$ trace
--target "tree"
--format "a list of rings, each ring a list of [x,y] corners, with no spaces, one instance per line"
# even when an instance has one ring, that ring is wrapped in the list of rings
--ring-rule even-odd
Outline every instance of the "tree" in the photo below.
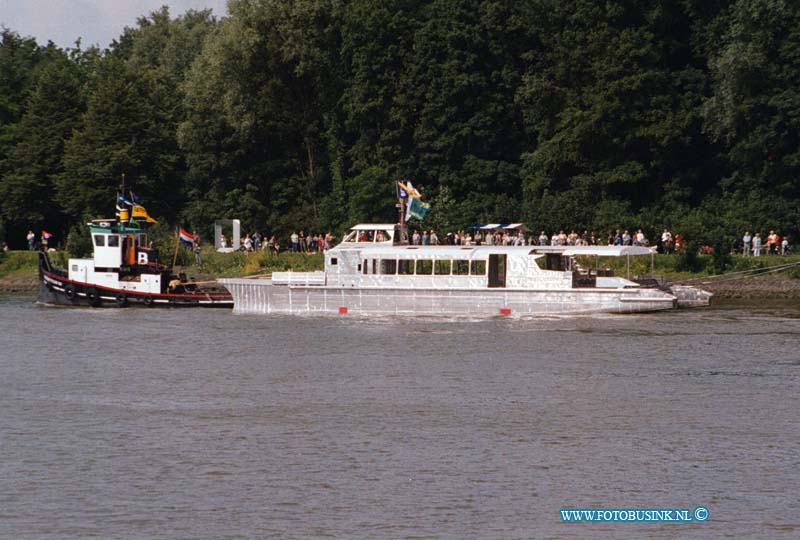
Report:
[[[17,33],[2,27],[0,34],[2,38],[0,42],[0,93],[0,161],[4,160],[10,153],[16,142],[17,124],[24,113],[24,104],[34,80],[35,67],[41,59],[44,53],[42,49],[33,38],[21,38]]]
[[[122,173],[126,173],[137,193],[142,198],[151,214],[174,218],[181,199],[181,160],[175,137],[176,125],[175,116],[179,101],[167,76],[162,70],[138,71],[111,55],[107,55],[101,61],[89,84],[87,109],[82,119],[82,126],[67,143],[63,160],[64,170],[56,179],[58,200],[66,212],[73,220],[87,213],[93,215],[108,215],[113,208]]]
[[[676,198],[670,209],[701,198],[716,177],[706,174],[708,146],[700,130],[700,106],[704,90],[703,59],[695,55],[692,46],[692,22],[682,4],[674,2],[611,1],[600,4],[589,0],[567,3],[541,1],[533,16],[541,28],[541,48],[532,49],[526,56],[532,61],[517,97],[525,115],[527,130],[537,141],[524,155],[525,196],[529,222],[552,228],[594,226],[604,201],[628,201],[634,211],[647,216],[669,192]],[[662,213],[658,220],[667,223],[671,217]]]
[[[800,120],[796,112],[800,109],[800,6],[791,2],[759,0],[755,1],[740,1],[731,6],[720,36],[721,45],[711,53],[710,63],[713,80],[713,92],[704,102],[704,129],[712,139],[723,146],[722,155],[726,168],[716,203],[718,213],[725,213],[741,229],[757,226],[796,230],[800,215],[797,203],[800,193]]]
[[[65,143],[78,125],[83,106],[81,82],[77,67],[64,52],[43,63],[38,69],[36,83],[26,104],[26,110],[19,124],[19,139],[6,164],[7,171],[0,181],[0,196],[3,218],[26,227],[42,227],[58,230],[63,223],[63,216],[54,196],[54,177],[63,173],[62,160]]]
[[[415,102],[418,113],[414,130],[415,149],[418,161],[415,177],[430,179],[435,187],[448,187],[463,218],[450,226],[465,227],[477,217],[488,219],[518,219],[521,195],[520,172],[520,154],[525,141],[521,114],[513,99],[522,76],[521,55],[530,36],[513,2],[464,0],[454,1],[433,1],[425,10],[426,20],[415,36],[414,49],[413,83]]]
[[[331,71],[328,62],[328,44],[333,39],[331,18],[336,16],[338,2],[295,2],[288,4],[239,0],[229,3],[230,16],[221,23],[220,29],[207,44],[192,68],[186,84],[186,120],[180,127],[181,147],[186,153],[190,169],[189,204],[186,214],[191,220],[206,216],[241,215],[247,228],[258,228],[266,224],[279,230],[287,230],[302,224],[320,227],[319,200],[327,192],[329,178],[324,130],[324,112],[325,82]]]

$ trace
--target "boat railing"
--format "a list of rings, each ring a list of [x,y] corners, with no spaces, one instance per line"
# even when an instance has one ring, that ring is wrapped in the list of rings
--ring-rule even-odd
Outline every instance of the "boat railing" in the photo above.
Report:
[[[301,272],[286,271],[288,272],[272,272],[272,283],[276,285],[324,286],[326,283],[325,271]]]

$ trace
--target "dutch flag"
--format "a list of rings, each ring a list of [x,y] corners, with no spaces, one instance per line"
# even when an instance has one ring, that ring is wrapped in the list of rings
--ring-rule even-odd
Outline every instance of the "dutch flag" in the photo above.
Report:
[[[179,237],[180,241],[191,246],[193,245],[193,235],[188,232],[182,228],[181,228],[179,232]]]

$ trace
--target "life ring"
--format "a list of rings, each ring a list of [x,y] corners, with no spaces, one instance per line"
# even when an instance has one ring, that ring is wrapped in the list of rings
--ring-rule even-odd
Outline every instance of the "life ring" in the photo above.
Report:
[[[64,287],[64,293],[67,299],[71,300],[69,301],[74,301],[75,297],[75,291],[74,287],[70,284],[69,284]]]
[[[153,305],[154,301],[152,296],[145,296],[143,299],[143,303],[146,307],[150,307]]]
[[[96,287],[89,287],[86,292],[86,296],[88,304],[93,307],[98,307],[101,303],[101,299],[100,299],[98,291]]]
[[[127,297],[125,293],[120,293],[120,294],[116,296],[116,306],[122,308],[127,307],[128,303],[128,301]]]

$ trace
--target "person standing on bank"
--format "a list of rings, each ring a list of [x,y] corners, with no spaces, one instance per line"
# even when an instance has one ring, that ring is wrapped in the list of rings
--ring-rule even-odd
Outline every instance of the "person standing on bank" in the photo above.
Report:
[[[748,257],[750,254],[750,249],[752,238],[749,232],[750,231],[746,231],[742,239],[743,243],[743,256]]]
[[[200,238],[197,231],[193,231],[193,250],[195,258],[195,262],[197,266],[202,266],[202,260],[201,249]]]
[[[762,244],[762,240],[759,233],[755,233],[755,234],[752,240],[753,244],[753,254],[755,257],[759,257],[761,252]]]

